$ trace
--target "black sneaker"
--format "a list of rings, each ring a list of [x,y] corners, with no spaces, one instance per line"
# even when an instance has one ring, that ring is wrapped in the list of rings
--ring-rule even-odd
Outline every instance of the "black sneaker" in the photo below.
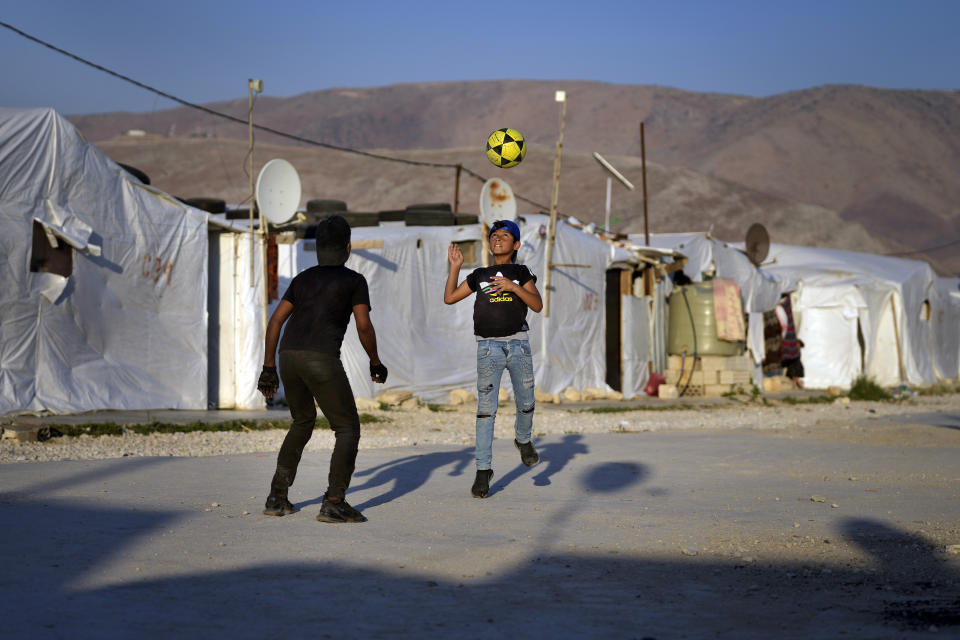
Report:
[[[267,498],[263,512],[264,515],[281,516],[292,514],[295,512],[295,507],[289,501],[285,495],[270,494]]]
[[[471,489],[472,495],[477,498],[486,498],[489,492],[489,482],[493,475],[493,469],[487,469],[485,470],[477,470],[475,481]]]
[[[536,465],[539,461],[539,456],[533,445],[532,441],[525,443],[520,443],[515,440],[514,442],[516,447],[520,452],[521,456],[521,460],[524,465],[529,467]]]
[[[321,508],[316,518],[318,521],[330,523],[357,523],[366,522],[367,518],[360,512],[348,504],[344,499],[334,502],[325,496]]]

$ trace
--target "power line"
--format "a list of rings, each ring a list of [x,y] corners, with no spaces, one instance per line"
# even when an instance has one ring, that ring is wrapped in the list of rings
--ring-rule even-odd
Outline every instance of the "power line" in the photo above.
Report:
[[[909,251],[889,253],[883,254],[883,255],[892,257],[912,255],[920,253],[928,253],[960,244],[960,239],[953,241],[945,244],[919,249]]]
[[[248,121],[236,117],[199,104],[190,102],[102,66],[33,36],[1,20],[0,25],[27,39],[91,67],[187,107],[199,110],[211,115],[244,125],[249,125]],[[253,128],[285,138],[306,144],[343,152],[356,154],[371,158],[417,166],[440,168],[459,168],[468,175],[484,183],[486,178],[467,168],[457,164],[417,161],[383,155],[317,141],[262,125],[253,124]],[[541,204],[516,194],[515,198],[542,209],[547,208]]]

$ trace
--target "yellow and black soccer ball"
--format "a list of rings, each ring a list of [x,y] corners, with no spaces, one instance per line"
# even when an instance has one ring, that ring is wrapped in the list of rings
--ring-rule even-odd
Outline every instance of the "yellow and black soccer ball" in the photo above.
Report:
[[[486,148],[487,158],[496,166],[502,168],[509,168],[517,165],[525,158],[526,148],[524,138],[520,132],[511,128],[502,128],[492,132],[487,139]]]

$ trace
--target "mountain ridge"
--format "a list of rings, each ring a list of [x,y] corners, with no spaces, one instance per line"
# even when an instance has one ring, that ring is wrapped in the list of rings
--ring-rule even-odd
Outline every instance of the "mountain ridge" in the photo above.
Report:
[[[960,91],[879,89],[860,85],[827,85],[763,97],[694,92],[660,86],[611,84],[585,81],[492,80],[471,82],[409,83],[370,88],[335,88],[284,98],[258,97],[253,122],[328,144],[387,153],[415,151],[421,159],[448,149],[479,172],[485,135],[497,127],[510,126],[522,131],[533,149],[552,158],[559,127],[559,107],[552,94],[560,88],[567,92],[564,155],[602,153],[639,185],[639,122],[644,121],[647,163],[666,169],[683,168],[737,188],[721,199],[715,182],[707,190],[713,195],[698,204],[696,198],[667,203],[664,198],[680,198],[680,190],[664,186],[655,190],[661,209],[676,210],[679,202],[701,207],[704,229],[719,215],[703,207],[724,201],[723,217],[742,218],[736,226],[746,228],[759,211],[753,205],[738,213],[733,205],[737,193],[765,194],[775,201],[809,205],[804,217],[821,210],[835,212],[828,224],[861,226],[889,252],[937,247],[960,235],[960,180]],[[98,114],[69,117],[90,140],[130,149],[117,138],[131,128],[155,134],[139,140],[141,144],[156,144],[163,139],[247,140],[247,128],[183,106],[147,114]],[[562,175],[564,189],[595,191],[593,183],[603,184],[603,174],[594,164],[594,170]],[[941,251],[919,255],[946,273],[960,273],[960,252]],[[206,105],[245,120],[248,106],[245,98]],[[584,200],[586,222],[602,220],[603,196]],[[256,145],[291,142],[258,130]],[[633,203],[634,193],[614,193],[614,201]],[[345,160],[326,158],[332,173]],[[363,170],[385,174],[393,172],[370,167]],[[225,170],[242,172],[242,163]],[[365,202],[350,193],[347,201]],[[625,230],[630,223],[620,222],[616,230]],[[762,199],[752,194],[748,199],[756,204]],[[168,170],[148,167],[149,174]],[[549,187],[551,171],[542,177]]]

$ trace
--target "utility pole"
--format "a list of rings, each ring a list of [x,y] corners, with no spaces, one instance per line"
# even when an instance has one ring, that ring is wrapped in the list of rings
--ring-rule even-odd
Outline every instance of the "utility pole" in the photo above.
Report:
[[[645,245],[649,246],[649,230],[648,221],[647,198],[646,166],[645,157],[645,146],[644,123],[642,120],[640,124],[641,146],[642,175],[643,210],[644,218]]]
[[[645,147],[644,124],[642,120],[640,124],[641,148],[642,174],[643,213],[644,223],[645,245],[649,247],[649,229],[647,204],[648,200],[647,195],[646,167],[645,156]],[[644,272],[644,294],[648,296],[653,295],[653,286],[652,270],[648,267]]]
[[[544,302],[544,318],[549,318],[550,308],[552,271],[554,266],[552,262],[552,256],[556,232],[556,222],[558,214],[558,204],[559,182],[561,168],[566,109],[567,105],[565,91],[556,91],[555,100],[561,103],[560,131],[558,140],[556,144],[555,159],[549,223],[547,239],[545,267]],[[546,332],[544,332],[544,341],[546,341]]]
[[[254,257],[255,253],[254,234],[254,210],[256,206],[254,166],[254,142],[252,117],[253,111],[253,100],[254,92],[261,93],[263,88],[262,81],[258,79],[248,79],[248,119],[249,141],[248,155],[249,163],[250,202],[249,211],[250,257],[250,283],[251,289],[255,284],[255,276]],[[261,235],[263,233],[261,215]]]
[[[453,212],[458,214],[459,210],[459,196],[462,167],[462,163],[457,163],[456,167],[455,180],[455,186],[454,199]]]

